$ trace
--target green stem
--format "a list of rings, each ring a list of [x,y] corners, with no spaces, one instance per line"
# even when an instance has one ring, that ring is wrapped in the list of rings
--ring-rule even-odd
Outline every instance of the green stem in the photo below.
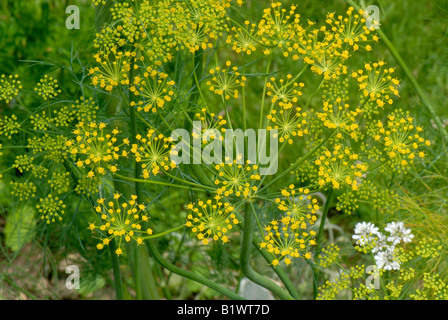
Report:
[[[246,87],[245,84],[242,88],[242,100],[243,118],[243,130],[246,131],[247,127],[246,102],[246,98],[245,87]],[[244,55],[243,58],[243,69],[242,71],[244,77],[246,68],[245,63],[246,59],[246,55]]]
[[[123,300],[124,298],[124,292],[122,283],[122,279],[120,269],[119,258],[117,254],[115,253],[116,249],[116,246],[115,239],[112,239],[112,241],[110,241],[109,246],[114,276],[114,280],[116,295],[116,299],[119,300]]]
[[[243,298],[232,291],[228,289],[224,288],[212,281],[204,277],[191,272],[180,268],[172,264],[161,255],[152,241],[148,241],[148,247],[152,255],[160,265],[174,273],[175,273],[181,276],[197,282],[202,284],[232,299],[239,300],[245,300]]]
[[[125,176],[115,173],[114,176],[115,176],[122,179],[139,183],[146,183],[151,184],[177,188],[190,190],[199,191],[210,191],[210,190],[204,187],[200,188],[188,186],[178,185],[166,182],[159,181],[153,180],[146,180],[129,177]],[[138,195],[140,193],[137,193],[137,197]]]
[[[185,227],[185,225],[181,225],[179,226],[174,228],[158,233],[157,234],[144,237],[141,238],[143,239],[153,239],[161,237],[165,235],[176,231],[181,229]]]
[[[327,198],[325,202],[322,214],[321,221],[318,232],[317,237],[316,255],[318,255],[320,252],[322,246],[321,245],[325,223],[327,218],[329,209],[334,197],[334,193],[333,189],[330,189],[328,193]]]
[[[262,128],[264,111],[264,105],[267,87],[268,77],[268,75],[272,60],[272,54],[269,55],[268,63],[266,68],[264,85],[263,90],[261,103],[260,110],[259,129],[261,129]]]
[[[240,262],[242,271],[245,276],[250,280],[267,289],[280,298],[284,300],[293,300],[294,298],[287,292],[270,280],[264,277],[252,269],[250,265],[250,258],[251,248],[253,240],[255,221],[253,212],[254,208],[249,207],[253,204],[246,203],[245,207],[244,226],[244,230],[243,237],[240,254]]]
[[[265,250],[261,249],[259,245],[260,241],[254,236],[252,243],[253,245],[270,265],[274,271],[278,276],[283,283],[290,294],[293,298],[299,300],[300,296],[291,280],[283,268],[279,265],[274,267],[271,263],[275,259],[273,255]],[[234,212],[238,220],[242,221],[243,217],[237,212]]]
[[[330,206],[333,201],[334,193],[333,189],[330,189],[327,196],[323,210],[318,232],[317,237],[317,244],[316,248],[315,257],[317,258],[320,253],[322,247],[321,242],[322,244],[323,238],[324,228]],[[313,294],[315,300],[317,298],[318,288],[320,277],[320,270],[315,266],[313,266],[312,269],[314,277],[313,288]]]
[[[189,185],[202,189],[207,189],[214,192],[217,190],[215,189],[217,188],[213,187],[202,185],[182,179],[170,174],[170,173],[164,170],[164,174],[173,179]]]
[[[129,109],[130,119],[131,135],[132,135],[130,140],[132,144],[137,144],[137,130],[136,117],[135,108],[130,104],[133,100],[133,93],[130,89],[134,82],[134,71],[135,59],[133,56],[130,63],[129,78],[129,87],[128,91],[129,99]],[[141,175],[141,168],[136,161],[134,164],[134,177],[138,179]],[[140,194],[140,190],[141,186],[139,181],[135,181],[135,191],[136,195]]]

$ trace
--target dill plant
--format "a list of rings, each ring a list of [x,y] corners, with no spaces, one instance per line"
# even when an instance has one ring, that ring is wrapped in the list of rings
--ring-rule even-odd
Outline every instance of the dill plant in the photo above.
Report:
[[[447,299],[447,288],[438,272],[442,272],[440,241],[416,230],[416,218],[397,223],[404,195],[394,181],[412,179],[410,175],[431,153],[431,143],[414,115],[391,106],[399,105],[400,80],[394,75],[393,63],[382,60],[356,65],[354,56],[365,57],[378,46],[381,36],[372,28],[366,28],[366,12],[351,5],[343,13],[329,13],[321,24],[301,17],[300,6],[271,1],[254,22],[242,19],[234,11],[244,9],[244,1],[224,0],[159,1],[135,0],[119,1],[93,1],[96,6],[109,6],[112,21],[103,25],[90,45],[91,58],[80,62],[84,78],[75,94],[68,94],[63,84],[45,73],[34,88],[24,88],[17,75],[2,75],[0,79],[0,99],[6,103],[13,102],[16,112],[0,119],[1,150],[9,155],[1,171],[2,179],[11,185],[12,203],[25,201],[35,206],[40,234],[56,235],[76,226],[82,246],[76,249],[91,261],[104,260],[104,274],[113,276],[117,299],[128,297],[142,299],[171,298],[176,294],[168,284],[173,274],[204,285],[221,298],[242,299],[245,293],[236,290],[243,276],[265,288],[279,299],[331,299],[345,297],[355,299]],[[259,164],[251,162],[243,151],[219,164],[174,162],[170,157],[181,152],[170,134],[176,128],[186,128],[193,139],[199,134],[192,129],[195,120],[203,124],[201,146],[217,140],[226,129],[245,128],[275,130],[280,146],[278,151],[279,171],[272,175],[263,175]],[[346,224],[338,226],[350,240],[337,243],[327,232],[335,213],[346,218]],[[381,282],[381,289],[367,287],[366,263],[378,266]],[[195,272],[194,261],[179,260],[179,253],[190,256],[200,251],[214,260],[202,259],[203,272]],[[224,279],[209,269],[217,264],[217,251],[229,259]],[[387,240],[370,221],[351,229],[360,219],[361,214],[393,234]],[[434,265],[430,272],[422,267],[422,259]],[[333,271],[339,275],[331,282],[326,275]],[[409,198],[405,205],[414,205]]]

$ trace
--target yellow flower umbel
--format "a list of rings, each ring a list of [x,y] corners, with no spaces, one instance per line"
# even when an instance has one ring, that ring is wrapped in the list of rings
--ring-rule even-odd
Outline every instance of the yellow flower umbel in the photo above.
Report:
[[[304,221],[297,220],[289,216],[285,216],[278,220],[271,221],[268,226],[264,227],[267,233],[264,237],[264,241],[259,244],[261,248],[275,255],[277,257],[271,262],[274,267],[282,260],[288,266],[292,261],[292,259],[302,257],[306,259],[311,259],[311,247],[317,244],[315,238],[316,232],[312,230],[307,230],[309,225]]]
[[[201,122],[201,132],[199,132],[198,128],[193,128],[192,135],[193,139],[197,139],[201,138],[203,144],[206,144],[215,139],[224,140],[223,134],[225,134],[225,130],[224,126],[227,122],[222,115],[217,115],[213,113],[208,114],[206,108],[202,108],[201,111],[195,114],[195,120]]]
[[[327,16],[326,23],[330,26],[330,30],[334,33],[336,40],[340,43],[349,45],[356,52],[359,48],[361,43],[369,41],[378,41],[378,37],[371,32],[374,31],[373,25],[369,30],[366,25],[366,20],[363,16],[365,11],[359,10],[356,14],[353,7],[349,7],[346,13],[346,16],[339,15],[336,17],[334,13],[329,13]],[[368,51],[372,50],[371,46],[367,45],[364,48]]]
[[[12,167],[15,168],[21,173],[27,172],[33,169],[34,167],[34,163],[33,165],[34,158],[29,156],[26,154],[24,155],[20,155],[16,156],[16,159]]]
[[[290,144],[294,143],[292,137],[301,137],[308,133],[308,129],[305,127],[307,123],[306,116],[307,118],[307,113],[302,111],[301,107],[292,107],[292,103],[286,103],[280,102],[278,110],[274,108],[266,118],[273,124],[267,126],[267,130],[271,130],[274,129],[278,130],[278,134],[274,138],[278,138],[280,143],[287,142]]]
[[[146,72],[143,73],[143,79],[139,76],[135,77],[134,84],[135,86],[130,89],[136,94],[143,98],[138,104],[137,110],[142,111],[155,113],[159,109],[163,109],[166,102],[171,101],[174,94],[174,86],[175,82],[171,80],[168,80],[168,75],[165,73],[157,71],[150,67],[147,67]]]
[[[43,113],[37,114],[36,114],[30,117],[30,121],[33,126],[33,130],[47,131],[47,130],[52,124],[53,120],[50,116],[46,115],[45,111],[41,112]]]
[[[264,13],[258,25],[258,30],[257,35],[261,37],[261,41],[264,45],[272,47],[273,46],[280,48],[282,50],[285,57],[289,55],[290,49],[295,40],[295,36],[297,33],[297,22],[299,21],[300,15],[295,12],[297,6],[295,5],[290,6],[289,10],[280,6],[283,5],[279,2],[272,2],[270,8],[264,9]],[[263,52],[266,54],[270,54],[271,50],[267,49]]]
[[[218,172],[214,184],[218,186],[217,194],[226,196],[233,195],[240,197],[249,198],[255,194],[258,189],[255,184],[261,180],[257,165],[252,165],[248,159],[245,163],[239,164],[242,160],[241,155],[237,155],[237,159],[233,160],[233,162],[227,157],[225,158],[225,162],[216,165],[214,169]]]
[[[57,80],[52,78],[45,75],[40,81],[34,89],[38,94],[40,96],[45,100],[47,100],[55,98],[58,94],[62,92],[58,87],[58,82]]]
[[[103,249],[105,245],[108,245],[114,238],[118,238],[118,249],[114,252],[119,256],[123,251],[121,247],[123,240],[127,242],[135,241],[138,245],[143,244],[145,236],[152,235],[154,231],[150,228],[145,230],[143,224],[149,220],[148,216],[145,212],[145,206],[136,202],[138,196],[132,195],[130,201],[119,201],[121,195],[117,193],[114,196],[114,201],[106,202],[104,198],[98,199],[98,206],[95,207],[96,212],[101,214],[101,220],[98,226],[94,223],[89,223],[88,229],[94,231],[99,230],[101,242],[96,246],[99,250]]]
[[[325,80],[336,79],[341,75],[347,73],[347,67],[343,64],[349,58],[349,53],[341,44],[336,41],[333,33],[328,31],[324,26],[319,29],[314,29],[301,36],[293,46],[294,51],[293,59],[296,60],[303,56],[303,61],[311,66],[311,71],[323,76]],[[310,26],[315,23],[309,22]]]
[[[342,133],[345,133],[351,137],[352,139],[357,140],[359,136],[359,126],[356,122],[356,118],[362,111],[358,108],[354,111],[350,109],[350,105],[343,102],[341,98],[336,98],[334,102],[330,101],[324,101],[323,106],[323,112],[317,112],[317,117],[322,121],[324,126],[330,129],[335,129],[337,132],[337,137],[340,138],[342,137]]]
[[[128,75],[130,68],[129,60],[131,56],[135,56],[137,53],[127,51],[123,52],[114,50],[111,50],[111,53],[107,54],[101,52],[94,55],[95,60],[100,66],[93,67],[89,69],[89,74],[92,75],[92,84],[110,92],[119,85],[129,85]]]
[[[179,32],[177,35],[177,39],[181,45],[186,47],[192,54],[199,50],[213,47],[213,43],[224,31],[228,31],[227,23],[227,10],[230,6],[230,0],[219,1],[209,0],[191,0],[183,3],[177,1],[176,4],[179,8],[178,11],[180,14],[177,26],[179,28]]]
[[[19,92],[22,88],[21,82],[18,79],[18,75],[13,75],[15,76],[9,75],[8,77],[3,74],[2,75],[0,79],[0,101],[4,99],[6,103],[9,103],[14,97],[18,95]]]
[[[318,184],[322,187],[330,183],[333,189],[339,189],[345,186],[347,186],[354,191],[358,190],[361,178],[367,171],[367,166],[358,160],[359,156],[351,151],[348,147],[342,147],[342,145],[335,145],[333,151],[326,150],[322,155],[315,160],[315,164],[318,168]]]
[[[395,70],[394,68],[384,68],[385,62],[380,61],[373,63],[367,63],[364,65],[365,73],[362,69],[352,73],[352,77],[357,79],[359,85],[359,89],[363,92],[364,97],[376,102],[377,106],[382,108],[386,104],[392,105],[393,101],[391,95],[399,96],[398,88],[400,83],[398,79],[391,77]]]
[[[237,71],[237,67],[230,68],[232,62],[228,61],[226,63],[226,68],[222,69],[219,67],[210,70],[209,72],[212,76],[211,81],[208,81],[207,84],[210,90],[215,93],[221,96],[227,100],[231,97],[237,99],[239,95],[238,88],[243,87],[245,83],[246,78]]]
[[[299,188],[297,193],[294,185],[290,185],[289,187],[281,190],[283,198],[276,198],[275,200],[278,205],[278,209],[284,212],[296,221],[306,221],[312,225],[317,219],[315,215],[316,211],[320,209],[316,198],[312,198],[309,194],[309,189],[305,188]]]
[[[278,101],[283,104],[284,107],[289,107],[284,104],[297,103],[298,99],[302,94],[300,90],[304,87],[304,83],[298,83],[292,81],[292,75],[288,74],[286,79],[278,79],[278,85],[275,77],[271,77],[269,83],[268,81],[266,85],[269,91],[267,93],[268,96],[271,97],[271,102],[274,103]]]
[[[96,104],[92,97],[88,99],[84,99],[84,97],[81,97],[80,100],[76,100],[75,102],[76,103],[71,105],[71,109],[74,114],[74,115],[78,121],[83,122],[90,122],[95,121],[99,107]]]
[[[11,188],[12,186],[11,195],[16,198],[18,198],[20,202],[21,201],[28,200],[29,198],[33,198],[35,195],[37,190],[35,185],[31,182],[22,182],[24,183],[11,181]]]
[[[255,39],[257,38],[255,31],[256,24],[252,24],[251,25],[249,21],[245,21],[245,25],[244,30],[240,27],[236,28],[237,27],[232,27],[230,35],[226,38],[226,43],[232,45],[232,49],[237,53],[241,53],[242,52],[248,55],[250,55],[256,50],[257,42]]]
[[[62,220],[62,216],[65,212],[66,205],[57,197],[53,197],[51,193],[45,198],[41,198],[39,203],[36,207],[41,215],[41,219],[45,221],[48,225],[53,222],[60,221]]]
[[[240,223],[233,212],[234,208],[228,203],[224,203],[219,200],[219,197],[215,197],[214,201],[212,200],[207,200],[206,202],[200,201],[196,204],[190,203],[187,207],[192,213],[188,214],[187,217],[186,226],[191,229],[198,239],[202,241],[203,244],[207,244],[212,240],[216,240],[221,239],[222,243],[225,243],[229,241],[227,234],[234,226]]]
[[[0,135],[3,135],[9,139],[11,139],[13,135],[17,134],[18,133],[21,126],[21,125],[17,120],[17,116],[13,114],[12,113],[11,117],[6,116],[5,115],[3,119],[0,119]]]
[[[318,263],[320,267],[325,268],[329,267],[331,265],[336,261],[339,256],[340,248],[332,242],[328,247],[322,248],[321,252],[322,253],[318,255]]]
[[[388,116],[385,126],[381,121],[377,121],[376,132],[371,134],[376,141],[381,142],[384,146],[384,151],[391,162],[393,168],[399,170],[407,168],[413,163],[416,156],[421,158],[425,157],[425,153],[421,148],[432,144],[419,135],[423,130],[423,128],[414,124],[414,118],[406,115],[400,115],[399,112]]]
[[[163,170],[168,171],[177,167],[176,163],[170,159],[170,156],[174,146],[172,143],[172,139],[170,136],[169,138],[160,133],[156,133],[155,129],[149,129],[146,136],[137,135],[138,144],[133,144],[131,150],[134,155],[136,162],[141,163],[142,171],[142,175],[144,179],[147,179],[158,174]]]
[[[104,123],[98,123],[92,122],[88,124],[80,122],[74,132],[77,137],[73,140],[69,140],[65,143],[68,146],[78,168],[87,168],[88,171],[87,176],[91,178],[97,175],[104,175],[110,172],[115,173],[118,169],[115,163],[120,156],[127,157],[127,152],[123,150],[120,153],[120,148],[124,145],[129,145],[128,139],[124,139],[120,145],[116,136],[120,131],[116,128],[110,131],[106,129],[107,125]]]

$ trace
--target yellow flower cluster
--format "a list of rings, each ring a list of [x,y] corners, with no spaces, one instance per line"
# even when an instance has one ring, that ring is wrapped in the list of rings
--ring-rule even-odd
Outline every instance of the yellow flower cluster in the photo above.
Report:
[[[291,264],[292,260],[291,259],[302,257],[306,259],[312,259],[311,247],[317,245],[315,238],[316,232],[312,230],[307,230],[308,226],[307,222],[302,220],[297,220],[289,216],[285,216],[278,220],[272,220],[264,229],[267,233],[264,237],[264,241],[260,243],[260,248],[270,253],[272,253],[278,257],[271,262],[274,267],[282,261],[287,265]]]
[[[318,168],[318,173],[319,177],[317,182],[322,187],[330,183],[333,189],[339,189],[345,186],[347,186],[355,191],[359,189],[360,181],[367,170],[367,166],[358,160],[358,155],[354,153],[347,147],[340,145],[335,145],[333,151],[327,150],[315,160],[315,164]]]
[[[317,300],[333,300],[339,298],[338,294],[351,287],[353,279],[354,280],[362,279],[364,276],[365,268],[364,264],[359,266],[352,267],[345,272],[341,273],[334,281],[326,281],[324,285],[320,286],[318,290]],[[357,298],[360,299],[360,295],[358,292]],[[363,292],[367,293],[364,289]]]
[[[34,163],[33,165],[34,158],[29,156],[25,154],[26,155],[18,155],[12,167],[17,169],[21,173],[27,172],[33,169],[34,167]]]
[[[322,251],[320,255],[319,253],[318,260],[319,266],[323,268],[327,268],[335,262],[339,256],[340,249],[336,244],[332,243],[327,247],[322,249]]]
[[[89,73],[92,77],[92,84],[110,92],[119,85],[129,85],[128,75],[130,68],[130,58],[136,55],[136,53],[128,51],[123,52],[121,51],[111,50],[110,53],[101,52],[94,54],[94,58],[100,66],[93,67],[89,69]]]
[[[292,46],[297,40],[297,35],[301,35],[302,27],[298,24],[300,16],[299,14],[295,12],[297,5],[292,5],[289,10],[282,8],[280,2],[272,2],[270,8],[264,9],[263,15],[258,25],[257,35],[260,39],[260,42],[267,47],[264,51],[265,54],[270,54],[271,50],[268,48],[278,47],[283,51],[285,56],[288,56]]]
[[[220,95],[227,100],[231,97],[237,99],[239,95],[238,88],[243,87],[245,84],[246,77],[239,74],[237,67],[231,67],[231,62],[227,60],[226,64],[226,68],[221,69],[218,65],[215,69],[211,69],[209,72],[212,77],[212,80],[207,81],[210,91]]]
[[[207,144],[212,140],[219,138],[221,141],[224,139],[223,134],[226,132],[224,127],[227,122],[222,115],[217,115],[213,113],[208,114],[206,108],[202,108],[201,111],[195,114],[195,120],[201,123],[200,130],[202,132],[199,132],[198,128],[193,128],[192,135],[193,139],[197,139],[201,138],[203,144]]]
[[[57,80],[52,78],[45,75],[40,81],[34,89],[38,94],[40,96],[45,100],[47,100],[55,98],[58,94],[62,92],[58,87],[58,82]]]
[[[255,184],[256,182],[261,180],[261,176],[258,172],[258,165],[251,165],[251,163],[248,159],[244,164],[240,155],[237,155],[237,159],[233,160],[233,162],[227,157],[225,158],[225,162],[215,165],[215,169],[218,173],[214,184],[219,187],[216,192],[219,196],[223,195],[227,197],[233,195],[240,197],[249,198],[257,192],[258,188]]]
[[[137,203],[137,196],[132,195],[131,200],[119,201],[121,195],[115,192],[113,201],[106,202],[106,199],[102,198],[98,200],[98,204],[95,208],[101,219],[98,226],[95,222],[89,224],[88,229],[93,231],[99,230],[101,242],[96,246],[99,250],[103,249],[105,245],[108,245],[115,238],[119,239],[118,248],[115,252],[118,256],[124,252],[121,247],[123,240],[127,242],[134,241],[139,245],[142,244],[146,236],[154,234],[151,228],[144,229],[144,224],[150,219],[145,210],[145,205]]]
[[[244,22],[245,26],[243,28],[239,27],[232,27],[230,31],[231,32],[226,39],[226,43],[232,45],[232,49],[238,54],[242,52],[250,56],[256,50],[257,42],[255,32],[256,24],[251,23],[247,20]]]
[[[215,40],[225,32],[229,30],[227,23],[227,11],[231,4],[231,0],[216,1],[212,0],[192,0],[185,2],[173,0],[156,1],[142,0],[137,6],[131,2],[115,3],[111,10],[114,23],[103,29],[96,35],[95,46],[105,52],[115,50],[127,44],[132,46],[138,50],[139,54],[146,56],[154,65],[159,65],[163,62],[171,61],[176,51],[186,48],[191,53],[212,47]],[[95,5],[106,2],[104,1],[94,0]]]
[[[0,100],[5,100],[6,103],[9,103],[13,98],[17,96],[19,92],[22,88],[21,82],[18,79],[19,76],[17,75],[12,76],[12,75],[7,76],[3,74],[0,78]]]
[[[220,238],[223,244],[229,241],[227,234],[234,226],[240,223],[233,212],[236,209],[228,203],[220,201],[219,197],[215,197],[214,201],[208,199],[206,202],[200,201],[196,204],[190,203],[186,208],[193,213],[187,215],[186,225],[196,236],[204,244],[208,244],[212,240],[216,241]]]
[[[363,111],[357,107],[354,111],[350,109],[350,105],[346,103],[343,103],[342,99],[336,98],[334,102],[328,101],[324,101],[323,106],[323,112],[317,112],[317,117],[322,121],[324,126],[328,128],[337,130],[338,133],[337,138],[341,138],[343,133],[348,134],[352,139],[357,140],[359,133],[359,126],[355,118]]]
[[[147,179],[158,174],[163,170],[168,171],[177,167],[176,163],[169,158],[173,150],[172,138],[165,137],[162,133],[158,133],[153,129],[149,129],[145,137],[139,134],[136,137],[138,144],[132,144],[131,153],[134,154],[136,162],[141,163],[142,170],[142,175],[144,179]]]
[[[285,198],[276,198],[275,201],[278,205],[278,209],[282,211],[287,215],[298,221],[308,220],[311,225],[317,220],[315,214],[319,209],[319,205],[317,199],[312,197],[309,193],[309,189],[305,188],[299,188],[297,193],[294,185],[290,185],[289,187],[281,190],[282,196]]]
[[[161,72],[159,72],[151,67],[147,67],[145,72],[143,73],[142,77],[136,76],[134,80],[134,86],[130,88],[136,95],[141,96],[144,100],[139,101],[137,109],[138,111],[142,111],[155,113],[159,109],[163,109],[166,102],[171,101],[174,94],[174,88],[175,82],[171,80],[168,80],[168,74]]]
[[[278,141],[281,143],[286,142],[289,144],[293,144],[293,137],[302,137],[309,132],[306,127],[307,123],[306,116],[307,118],[307,113],[302,111],[301,107],[296,107],[294,108],[289,105],[285,105],[288,107],[280,107],[279,110],[273,109],[267,117],[267,119],[273,124],[267,126],[267,130],[271,130],[273,129],[278,130],[276,135],[274,135],[274,139],[278,137]]]
[[[21,128],[21,124],[17,121],[17,116],[13,114],[12,113],[11,117],[6,116],[5,115],[3,119],[0,119],[0,135],[3,135],[9,139],[11,139],[13,135],[17,134],[18,133],[20,128]]]
[[[390,105],[394,102],[391,95],[399,96],[398,88],[400,83],[398,79],[391,77],[395,70],[394,68],[385,68],[385,62],[381,60],[374,63],[366,63],[364,66],[365,72],[361,69],[351,74],[353,78],[357,79],[359,85],[359,89],[363,92],[364,97],[368,98],[372,101],[376,101],[377,106],[382,108],[386,103]]]
[[[70,152],[75,160],[78,168],[86,168],[88,171],[87,176],[91,178],[97,175],[106,175],[109,171],[114,173],[119,169],[114,162],[121,157],[127,157],[127,153],[125,150],[121,151],[120,148],[125,145],[129,145],[129,140],[124,138],[120,145],[116,136],[120,131],[116,128],[109,131],[106,124],[93,122],[89,123],[80,122],[74,131],[75,139],[67,140],[66,146],[70,148]]]
[[[368,29],[366,25],[366,19],[363,17],[364,13],[363,9],[357,12],[356,13],[353,7],[349,7],[346,13],[346,16],[339,15],[336,17],[334,13],[329,13],[327,16],[326,23],[330,26],[330,30],[335,33],[335,37],[339,44],[348,44],[355,51],[359,50],[361,43],[370,41],[368,37],[373,29],[373,28]],[[364,48],[368,51],[372,50],[371,46],[367,45]],[[378,37],[374,35],[371,40],[377,41]]]
[[[53,197],[51,193],[45,198],[41,198],[39,204],[35,206],[41,214],[41,219],[44,220],[48,224],[56,222],[56,220],[60,221],[62,220],[62,216],[65,212],[66,205],[57,197]]]
[[[407,168],[411,164],[413,163],[416,156],[423,158],[425,157],[425,153],[422,149],[422,147],[427,147],[431,145],[430,141],[423,138],[419,135],[423,130],[423,128],[414,124],[414,117],[400,115],[398,110],[398,113],[388,115],[386,123],[378,121],[376,125],[377,129],[376,133],[372,134],[375,141],[380,142],[384,147],[384,152],[386,153],[387,159],[391,161],[393,167],[399,170]]]
[[[305,86],[303,82],[298,83],[292,80],[292,74],[288,74],[285,83],[285,79],[278,79],[278,85],[275,77],[271,77],[269,83],[268,81],[266,85],[268,89],[267,95],[271,98],[272,103],[279,101],[281,106],[285,108],[290,107],[284,104],[298,103],[298,99],[302,94],[301,89]]]
[[[11,190],[11,195],[17,198],[21,201],[28,200],[29,198],[33,198],[36,194],[37,189],[33,182],[23,182],[23,183],[11,181],[12,191]]]

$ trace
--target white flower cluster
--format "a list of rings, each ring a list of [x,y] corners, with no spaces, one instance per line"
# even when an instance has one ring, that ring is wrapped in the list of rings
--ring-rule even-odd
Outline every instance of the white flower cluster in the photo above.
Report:
[[[385,231],[389,232],[389,236],[384,235],[383,233],[379,232],[379,228],[372,223],[361,222],[361,223],[356,224],[352,238],[356,240],[356,244],[363,246],[374,243],[372,251],[375,255],[376,264],[379,269],[390,270],[400,270],[400,262],[396,256],[395,251],[396,245],[402,242],[407,243],[411,242],[414,235],[412,234],[410,229],[406,229],[403,222],[392,222],[387,224]]]

